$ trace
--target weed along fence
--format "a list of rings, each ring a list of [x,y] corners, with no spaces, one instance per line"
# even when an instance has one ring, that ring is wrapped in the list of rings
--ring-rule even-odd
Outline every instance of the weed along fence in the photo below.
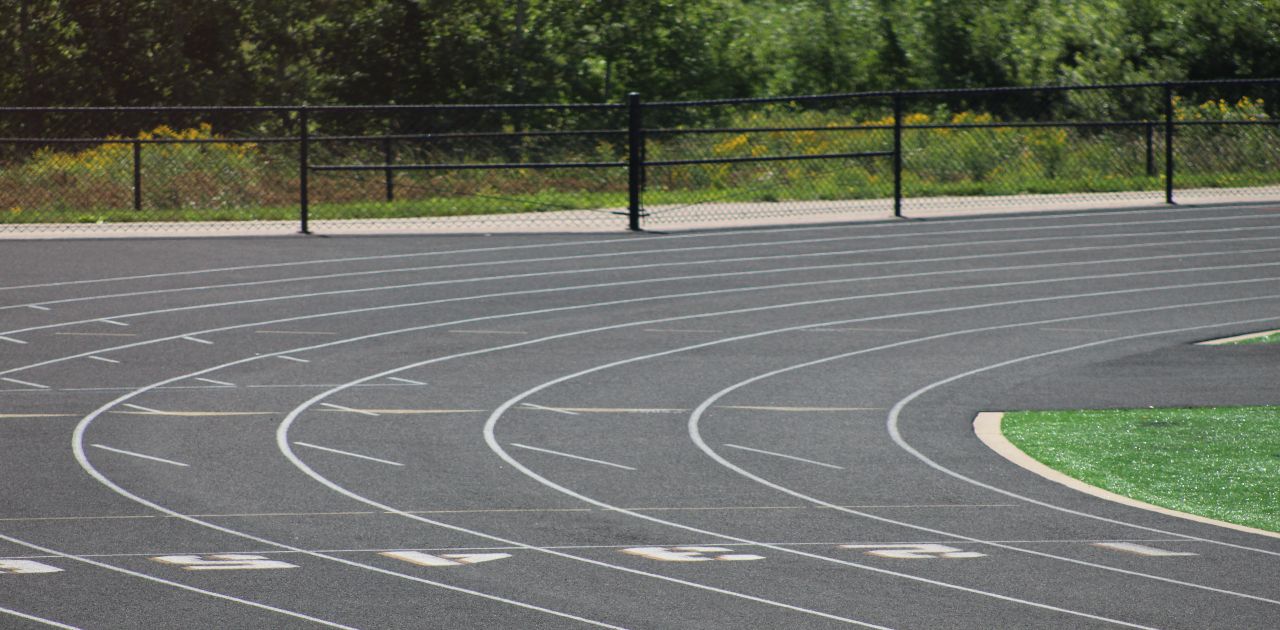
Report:
[[[99,108],[0,108],[0,231],[51,229],[92,223],[115,229],[165,222],[195,222],[202,230],[259,221],[263,229],[322,230],[342,225],[395,226],[580,226],[631,228],[765,218],[782,223],[804,217],[838,219],[860,211],[902,216],[942,209],[1077,206],[1205,200],[1280,200],[1280,79],[1262,80],[968,90],[929,90],[687,102],[645,102],[638,94],[615,104]]]

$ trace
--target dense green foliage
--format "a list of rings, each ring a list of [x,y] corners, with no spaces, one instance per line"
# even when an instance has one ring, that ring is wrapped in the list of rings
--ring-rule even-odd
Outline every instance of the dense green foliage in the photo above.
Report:
[[[1070,476],[1112,492],[1171,509],[1263,529],[1280,532],[1280,505],[1275,501],[1280,463],[1280,407],[1224,407],[1218,408],[1019,412],[1005,415],[1001,429],[1011,442],[1035,459]]]
[[[958,87],[1280,76],[1280,3],[1266,0],[998,0],[980,3],[963,0],[552,0],[205,0],[193,3],[164,0],[3,0],[0,4],[0,105],[278,104],[282,103],[615,102],[632,89],[654,99],[709,98],[918,87]]]

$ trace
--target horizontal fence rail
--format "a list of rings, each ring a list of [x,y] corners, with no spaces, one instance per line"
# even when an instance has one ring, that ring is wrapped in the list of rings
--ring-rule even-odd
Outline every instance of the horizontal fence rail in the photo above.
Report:
[[[93,223],[117,225],[186,221],[209,227],[251,221],[309,232],[313,222],[388,222],[396,224],[577,223],[608,227],[625,215],[628,229],[669,222],[792,216],[872,210],[903,217],[905,203],[916,209],[1060,202],[1175,202],[1175,196],[1280,200],[1280,79],[1107,85],[892,91],[743,99],[644,102],[634,93],[622,104],[571,104],[62,108],[0,107],[0,230]]]

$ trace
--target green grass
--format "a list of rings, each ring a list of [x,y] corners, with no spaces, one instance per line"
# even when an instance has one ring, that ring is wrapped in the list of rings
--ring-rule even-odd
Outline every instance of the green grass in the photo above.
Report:
[[[1163,507],[1266,530],[1280,532],[1280,407],[1191,408],[1013,412],[1005,414],[1001,429],[1007,438],[1031,457],[1074,478],[1118,494]]]

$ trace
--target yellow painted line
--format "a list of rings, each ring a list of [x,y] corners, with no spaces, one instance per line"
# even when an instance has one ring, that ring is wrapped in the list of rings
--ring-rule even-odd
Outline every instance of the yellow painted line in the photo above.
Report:
[[[739,405],[729,406],[717,406],[723,409],[750,410],[792,412],[827,412],[850,411],[884,411],[884,408],[861,407],[792,407],[758,406]]]
[[[1034,459],[1019,449],[1004,436],[1001,430],[1003,412],[981,412],[974,418],[974,432],[980,440],[998,454],[1027,470],[1054,482],[1095,497],[1137,508],[1202,523],[1274,538],[1280,538],[1280,533],[1245,526],[1169,509],[1144,502],[1099,488],[1059,472]]]
[[[1206,345],[1210,346],[1219,345],[1226,345],[1280,333],[1280,329],[1276,329],[1262,332],[1251,333],[1218,339],[1200,342],[1195,345]]]

